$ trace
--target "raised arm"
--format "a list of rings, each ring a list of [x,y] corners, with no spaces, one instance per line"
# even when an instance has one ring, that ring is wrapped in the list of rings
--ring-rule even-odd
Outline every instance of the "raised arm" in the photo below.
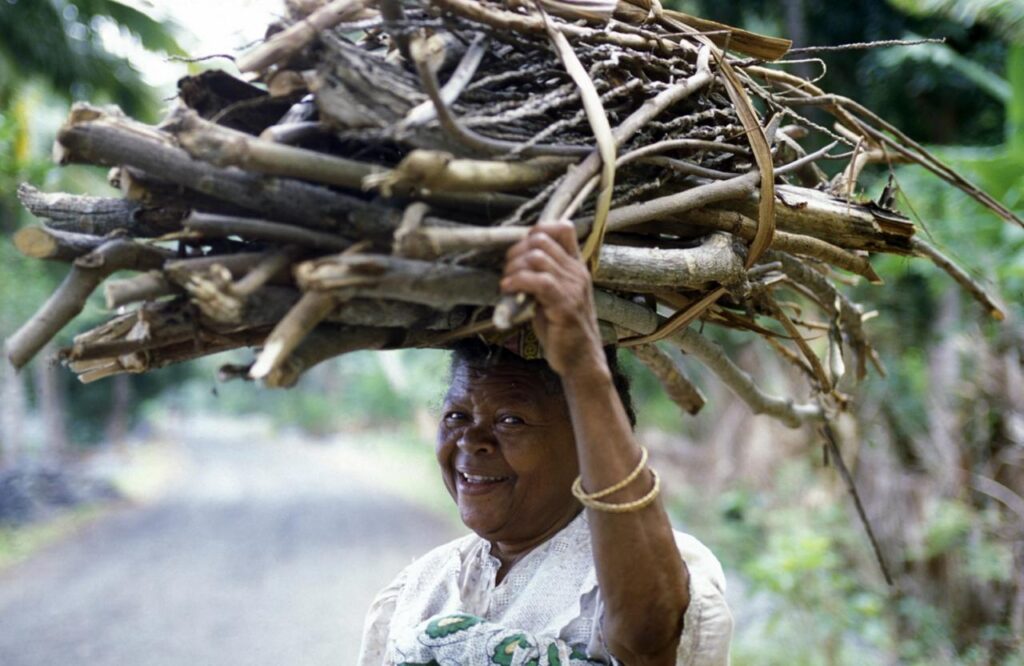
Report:
[[[568,224],[547,224],[534,227],[528,237],[509,249],[501,288],[506,293],[524,292],[534,297],[539,306],[533,324],[549,365],[560,375],[573,424],[583,491],[591,494],[612,487],[630,475],[640,462],[642,454],[612,381],[597,324],[590,277],[580,257],[574,228]],[[689,600],[688,573],[676,547],[672,529],[659,497],[648,505],[623,512],[588,508],[598,583],[605,606],[603,628],[611,653],[628,665],[674,664],[684,616]],[[655,480],[651,471],[645,467],[637,477],[622,489],[599,499],[606,504],[628,505],[650,494]]]

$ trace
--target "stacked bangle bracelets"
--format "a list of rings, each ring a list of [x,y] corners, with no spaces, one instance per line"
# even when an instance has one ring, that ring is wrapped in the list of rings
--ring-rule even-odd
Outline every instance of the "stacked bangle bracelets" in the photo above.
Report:
[[[648,450],[641,445],[641,458],[637,466],[626,478],[606,489],[592,493],[586,493],[582,487],[582,479],[578,476],[572,485],[572,493],[585,507],[605,512],[624,513],[638,510],[646,507],[653,503],[660,491],[660,478],[652,468],[653,487],[646,495],[636,500],[622,503],[614,503],[599,501],[603,498],[623,489],[638,478],[646,467],[648,456]]]

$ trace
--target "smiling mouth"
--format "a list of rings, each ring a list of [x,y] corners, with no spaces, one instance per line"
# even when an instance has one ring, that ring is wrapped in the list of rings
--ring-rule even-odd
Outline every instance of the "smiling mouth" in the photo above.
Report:
[[[512,478],[507,476],[500,477],[468,474],[461,471],[457,471],[457,478],[460,484],[473,488],[485,488],[491,486],[510,480]]]

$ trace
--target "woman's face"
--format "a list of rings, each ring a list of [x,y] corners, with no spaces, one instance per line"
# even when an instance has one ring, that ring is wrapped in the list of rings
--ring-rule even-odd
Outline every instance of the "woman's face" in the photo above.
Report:
[[[549,535],[567,523],[579,508],[570,488],[578,470],[572,426],[564,397],[548,393],[541,378],[528,369],[512,364],[500,364],[484,369],[474,368],[463,363],[456,366],[441,416],[436,453],[445,484],[458,505],[462,521],[481,537],[493,542],[527,541]]]

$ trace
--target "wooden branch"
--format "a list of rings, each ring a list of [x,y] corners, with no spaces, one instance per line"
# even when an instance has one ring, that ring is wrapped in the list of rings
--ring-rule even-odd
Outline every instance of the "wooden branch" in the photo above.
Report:
[[[483,251],[504,249],[519,241],[527,235],[528,229],[521,227],[465,227],[449,228],[421,227],[411,229],[400,229],[395,235],[394,250],[396,254],[406,258],[427,260],[469,251]]]
[[[400,345],[406,333],[399,329],[360,327],[341,327],[321,325],[306,335],[300,344],[279,364],[264,375],[257,375],[255,364],[249,374],[254,378],[261,378],[266,386],[279,388],[294,386],[303,373],[323,361],[354,351],[383,348]]]
[[[263,348],[250,371],[250,377],[254,379],[264,379],[280,369],[289,356],[309,333],[323,320],[336,305],[337,300],[334,295],[324,292],[306,292],[299,301],[277,324],[264,343]]]
[[[174,132],[187,152],[197,159],[222,167],[235,166],[247,171],[347,188],[359,191],[365,188],[365,181],[387,173],[387,167],[349,159],[262,139],[206,121],[192,111],[181,110],[164,126]],[[415,192],[405,188],[393,193],[397,196],[408,196],[412,194],[439,205],[510,209],[523,203],[519,198],[479,187],[459,192]]]
[[[148,126],[84,104],[75,104],[66,123],[58,133],[60,163],[79,162],[112,166],[127,164],[177,184],[223,200],[260,214],[300,226],[331,230],[343,230],[363,237],[379,236],[382,231],[389,233],[398,225],[397,212],[328,189],[294,180],[269,178],[228,168],[219,168],[193,159],[183,150],[174,146],[172,136]]]
[[[146,208],[134,201],[110,197],[101,197],[42,192],[27,183],[22,183],[18,189],[17,196],[22,205],[35,216],[45,220],[48,227],[57,230],[99,236],[104,236],[116,232],[123,232],[135,238],[154,237],[177,229],[184,211],[179,209]]]
[[[326,322],[357,326],[415,329],[430,331],[451,331],[469,322],[471,308],[454,308],[443,313],[424,305],[390,300],[363,298],[352,298],[342,302],[325,318]]]
[[[512,31],[520,33],[543,35],[546,31],[544,19],[536,13],[527,15],[507,11],[472,0],[435,0],[434,4],[445,10],[476,22],[490,26],[499,31]],[[599,44],[613,44],[630,49],[649,52],[653,51],[663,55],[670,54],[685,47],[672,40],[658,37],[650,38],[637,34],[609,31],[581,26],[572,23],[558,22],[558,28],[572,39]]]
[[[816,258],[866,278],[873,284],[883,284],[882,280],[873,269],[867,257],[858,255],[826,241],[809,236],[781,231],[776,231],[772,246],[775,250]],[[729,232],[749,241],[753,239],[756,232],[756,221],[740,213],[712,208],[703,208],[680,215],[677,219],[682,222]]]
[[[475,74],[487,50],[487,38],[483,35],[478,35],[470,45],[449,79],[440,89],[440,95],[445,104],[450,105],[456,101]],[[426,124],[437,117],[436,108],[429,99],[412,108],[398,125],[402,130]]]
[[[235,279],[240,278],[258,266],[271,253],[263,252],[240,252],[229,254],[219,254],[168,261],[164,267],[164,272],[167,277],[180,285],[188,281],[189,277],[194,274],[206,272],[216,266],[220,266],[227,270]],[[290,276],[287,271],[283,271],[272,278],[273,282],[290,282]]]
[[[384,298],[427,305],[444,311],[460,305],[493,305],[499,297],[498,273],[473,268],[377,255],[355,255],[335,256],[306,262],[295,267],[295,277],[304,290],[329,291],[340,291],[364,297]]]
[[[821,421],[822,413],[819,405],[811,403],[802,404],[796,403],[791,399],[771,396],[758,387],[751,376],[732,362],[719,345],[689,328],[670,335],[669,340],[680,347],[684,352],[691,355],[707,367],[738,397],[745,402],[754,414],[763,414],[774,417],[791,428],[796,428],[807,422]]]
[[[355,19],[370,4],[370,0],[335,0],[322,7],[305,18],[273,36],[234,62],[241,72],[260,71],[290,58],[295,55],[317,38],[320,32],[327,30],[345,21]]]
[[[907,254],[911,253],[910,240],[915,232],[914,224],[901,215],[869,206],[837,199],[819,191],[780,184],[777,190],[783,204],[775,208],[779,227],[785,231],[815,237],[851,250],[857,249],[898,254]],[[752,202],[721,206],[735,209],[749,215],[755,209]]]
[[[866,375],[866,361],[873,352],[863,328],[863,315],[861,309],[848,297],[840,292],[821,274],[786,252],[768,252],[766,259],[780,262],[786,275],[791,278],[793,286],[810,292],[816,302],[833,318],[838,316],[848,343],[854,354],[856,369],[855,377],[861,381]]]
[[[713,182],[674,194],[649,200],[645,202],[613,209],[609,216],[608,231],[621,231],[637,224],[676,216],[685,212],[725,201],[745,199],[754,193],[760,176],[758,172],[754,171],[729,180]],[[574,222],[579,233],[580,227],[589,228],[590,220],[585,218]]]
[[[266,337],[267,331],[255,329],[242,331],[231,335],[204,336],[157,348],[116,357],[69,364],[71,369],[79,374],[79,380],[83,383],[91,383],[108,377],[126,373],[137,374],[229,350],[254,346]]]
[[[197,232],[202,237],[222,238],[230,236],[238,236],[248,240],[253,240],[290,245],[296,245],[324,251],[340,252],[353,245],[351,240],[325,232],[300,228],[289,225],[260,220],[193,212],[184,222],[185,231]]]
[[[366,176],[384,171],[384,167],[266,140],[207,121],[191,110],[179,110],[166,127],[178,138],[182,147],[193,157],[220,167],[235,166],[248,171],[327,184],[359,190]]]
[[[915,253],[928,258],[937,266],[951,276],[956,282],[976,299],[986,310],[991,317],[998,321],[1004,321],[1006,316],[1004,310],[996,301],[981,285],[964,270],[937,249],[919,238],[913,238],[912,245]]]
[[[72,265],[72,269],[58,288],[33,316],[6,341],[7,357],[15,368],[22,368],[69,322],[80,313],[90,295],[106,277],[119,270],[147,271],[160,267],[168,257],[164,252],[156,248],[124,240],[111,240],[101,246],[93,252],[78,258]]]
[[[668,288],[702,290],[710,284],[735,285],[744,282],[746,273],[743,258],[738,254],[731,238],[725,234],[715,233],[709,236],[701,246],[689,249],[661,249],[605,245],[602,251],[601,261],[593,278],[596,285],[619,290],[648,293]]]
[[[769,312],[784,328],[801,353],[811,369],[819,392],[828,393],[833,389],[832,382],[821,361],[811,348],[807,341],[794,323],[769,293],[764,293],[762,299]]]
[[[18,251],[27,257],[46,260],[65,262],[70,262],[95,250],[108,240],[101,237],[77,233],[60,231],[42,226],[33,226],[20,229],[13,236],[13,243]]]
[[[231,293],[242,298],[248,297],[282,274],[290,273],[290,267],[294,260],[301,255],[299,248],[293,245],[287,245],[279,251],[270,252],[264,257],[248,272],[230,286]]]
[[[179,293],[179,290],[158,271],[153,271],[128,278],[108,281],[104,286],[106,307],[111,310],[134,303],[153,300],[161,297]]]
[[[616,146],[620,147],[650,121],[668,108],[708,85],[714,78],[709,67],[708,57],[705,52],[698,62],[697,72],[683,82],[669,87],[654,97],[648,100],[613,131]],[[595,149],[565,178],[548,200],[540,216],[540,220],[554,220],[560,218],[583,187],[598,174],[602,164],[601,154]],[[614,230],[611,215],[608,221],[608,231]]]
[[[528,144],[489,137],[465,126],[459,122],[442,97],[434,69],[431,65],[426,38],[419,37],[410,41],[410,53],[420,79],[421,87],[433,104],[442,129],[453,141],[471,151],[485,155],[497,155],[514,152],[529,156],[545,155],[567,157],[576,157],[589,154],[590,148],[569,144]]]
[[[737,284],[744,280],[743,261],[727,237],[721,234],[712,234],[703,246],[690,249],[663,249],[614,245],[605,245],[602,251],[602,259],[594,279],[595,284],[605,287],[635,291],[643,293],[669,288],[702,289],[710,283]],[[529,231],[521,227],[457,228],[420,228],[396,236],[395,251],[403,257],[418,259],[430,259],[472,250],[501,250],[524,238]]]
[[[639,345],[630,348],[630,352],[634,354],[657,378],[671,400],[688,413],[692,415],[699,413],[706,401],[699,389],[691,382],[682,369],[670,356],[655,345]]]
[[[391,196],[394,191],[414,191],[422,189],[434,191],[471,191],[494,190],[511,191],[529,188],[544,182],[566,167],[567,163],[560,159],[540,159],[524,162],[509,162],[463,159],[458,159],[452,154],[439,151],[413,150],[393,169],[366,176],[363,180],[363,187],[379,189],[384,196]]]

